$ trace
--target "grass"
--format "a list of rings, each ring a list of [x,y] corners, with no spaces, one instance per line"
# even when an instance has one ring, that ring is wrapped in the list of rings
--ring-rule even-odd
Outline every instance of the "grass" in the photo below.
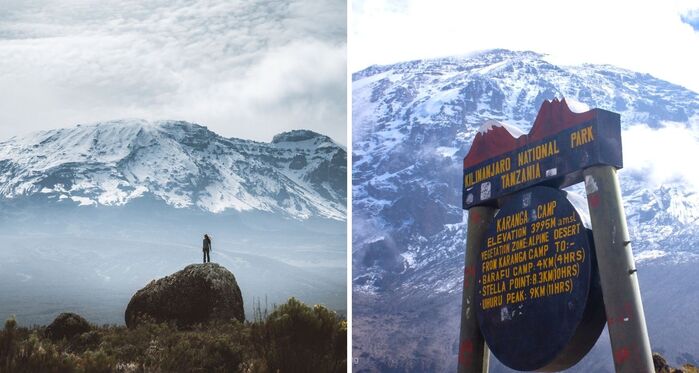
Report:
[[[308,306],[292,297],[287,303],[275,308],[269,313],[257,304],[254,321],[242,323],[235,321],[197,325],[188,329],[179,329],[173,324],[147,323],[131,329],[115,325],[95,326],[89,331],[68,339],[52,341],[45,335],[45,326],[27,328],[18,326],[14,318],[8,319],[0,333],[0,372],[163,372],[346,372],[346,351],[347,323],[342,317],[322,306]]]

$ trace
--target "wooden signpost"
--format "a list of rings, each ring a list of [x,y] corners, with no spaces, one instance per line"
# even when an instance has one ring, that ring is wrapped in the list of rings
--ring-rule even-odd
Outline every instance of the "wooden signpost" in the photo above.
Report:
[[[578,113],[571,112],[564,100],[544,101],[530,133],[516,137],[505,125],[490,124],[477,135],[464,161],[463,207],[469,211],[464,278],[458,372],[487,372],[489,350],[506,366],[523,371],[556,371],[572,367],[592,348],[606,323],[608,324],[616,372],[654,372],[638,283],[616,173],[622,165],[620,118],[618,114],[599,109]],[[589,219],[569,202],[573,198],[560,188],[585,182]]]

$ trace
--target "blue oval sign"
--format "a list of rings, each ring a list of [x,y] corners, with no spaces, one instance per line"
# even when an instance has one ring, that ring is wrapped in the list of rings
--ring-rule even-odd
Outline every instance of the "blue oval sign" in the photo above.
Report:
[[[490,349],[501,362],[511,368],[526,371],[556,371],[572,367],[591,349],[604,327],[605,319],[601,292],[590,231],[584,225],[580,215],[569,201],[566,192],[550,187],[533,187],[513,195],[504,202],[487,231],[476,268],[476,297],[477,315],[481,330]]]

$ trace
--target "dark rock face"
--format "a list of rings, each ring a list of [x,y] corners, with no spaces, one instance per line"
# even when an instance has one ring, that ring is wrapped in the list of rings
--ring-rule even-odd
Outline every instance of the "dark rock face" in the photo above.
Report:
[[[309,130],[294,130],[278,134],[273,137],[272,143],[289,142],[296,142],[308,140],[316,138],[330,139],[328,137]]]
[[[135,327],[140,321],[149,320],[157,322],[174,322],[181,327],[186,327],[198,323],[205,323],[215,320],[227,321],[235,318],[241,322],[245,320],[242,297],[240,289],[233,274],[225,268],[215,263],[189,265],[182,270],[171,275],[151,282],[133,296],[128,305],[125,314],[125,322],[128,327]]]
[[[75,336],[89,331],[91,328],[90,324],[81,316],[74,313],[62,313],[57,316],[51,324],[47,327],[45,332],[47,337],[55,341],[65,338],[69,339]]]

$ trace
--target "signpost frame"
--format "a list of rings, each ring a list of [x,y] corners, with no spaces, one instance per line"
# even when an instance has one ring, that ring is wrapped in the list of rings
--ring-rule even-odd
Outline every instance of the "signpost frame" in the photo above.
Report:
[[[594,166],[584,170],[586,194],[589,207],[604,302],[616,373],[631,373],[654,372],[651,349],[645,320],[637,274],[624,212],[619,184],[615,169],[610,166]]]
[[[637,275],[616,170],[622,168],[621,131],[619,114],[595,108],[582,114],[571,112],[564,100],[544,101],[529,134],[516,137],[502,125],[488,125],[477,134],[470,150],[464,160],[463,208],[469,211],[465,260],[458,368],[458,373],[484,373],[488,371],[489,351],[478,322],[476,300],[476,267],[487,229],[492,222],[501,197],[538,185],[561,188],[584,181],[588,204],[607,324],[611,342],[616,373],[653,373],[654,368]],[[512,169],[516,161],[519,168]]]
[[[468,217],[467,236],[465,252],[464,280],[463,287],[458,367],[458,373],[487,373],[489,366],[489,351],[480,330],[476,313],[475,295],[476,289],[476,270],[475,265],[481,248],[484,242],[485,234],[494,217],[496,208],[488,206],[476,206],[469,209]]]

